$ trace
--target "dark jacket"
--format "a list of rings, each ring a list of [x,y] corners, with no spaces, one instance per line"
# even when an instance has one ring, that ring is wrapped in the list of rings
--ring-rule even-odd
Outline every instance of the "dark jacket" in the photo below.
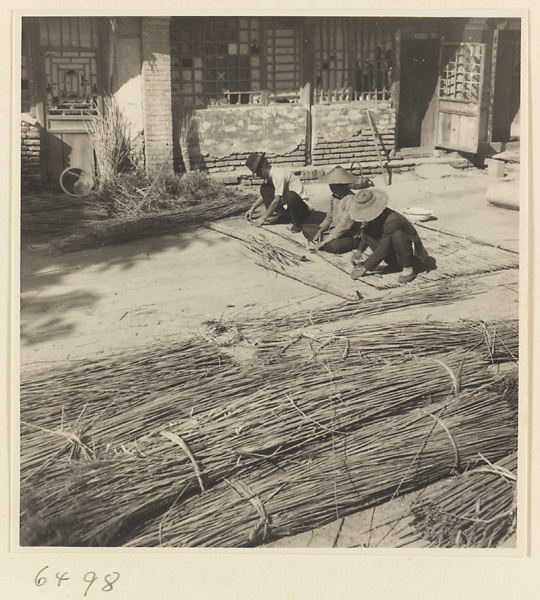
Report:
[[[389,208],[385,208],[381,215],[369,222],[364,226],[362,238],[358,250],[362,252],[367,249],[368,244],[364,236],[368,236],[378,241],[377,247],[363,265],[366,270],[373,270],[393,250],[392,245],[392,234],[397,231],[402,231],[409,236],[413,243],[421,248],[420,239],[414,226],[402,215]]]

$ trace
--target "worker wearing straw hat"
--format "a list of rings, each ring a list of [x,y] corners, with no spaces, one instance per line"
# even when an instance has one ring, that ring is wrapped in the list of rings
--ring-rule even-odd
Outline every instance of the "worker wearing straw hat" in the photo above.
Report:
[[[251,221],[255,210],[264,203],[266,211],[256,220],[252,222],[259,227],[264,224],[292,222],[291,231],[296,233],[302,231],[302,226],[309,216],[310,209],[306,202],[308,196],[300,179],[292,172],[271,166],[264,153],[252,153],[246,161],[246,166],[256,175],[265,180],[260,189],[260,196],[246,214],[246,218]]]
[[[364,223],[360,243],[352,259],[355,268],[350,275],[354,279],[364,276],[368,272],[373,270],[384,260],[388,265],[387,271],[403,271],[398,279],[399,283],[408,283],[416,277],[413,267],[413,257],[426,258],[427,254],[415,228],[404,216],[388,207],[388,196],[382,189],[372,188],[362,190],[356,194],[351,204],[350,217],[356,221]],[[368,248],[372,249],[372,254],[365,260],[363,254]]]
[[[308,223],[303,228],[303,235],[314,244],[312,248],[332,253],[339,254],[354,250],[359,244],[358,235],[355,235],[355,223],[350,214],[351,204],[354,199],[354,193],[350,188],[351,184],[356,183],[357,179],[354,175],[339,166],[337,166],[320,178],[319,182],[328,184],[332,193],[329,209],[324,220],[318,225],[314,223]]]

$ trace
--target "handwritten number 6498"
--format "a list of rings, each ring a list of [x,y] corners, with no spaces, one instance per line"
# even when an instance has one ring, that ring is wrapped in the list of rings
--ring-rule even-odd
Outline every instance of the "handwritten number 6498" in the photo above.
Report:
[[[109,592],[113,590],[113,587],[120,577],[119,572],[114,572],[107,574],[103,577],[105,584],[101,587],[101,591],[105,592]],[[84,593],[84,597],[86,597],[91,587],[98,580],[98,576],[94,571],[89,571],[83,576],[83,580],[88,584]],[[47,565],[40,570],[36,575],[34,581],[35,585],[39,587],[43,586],[49,581],[45,575],[45,571],[50,567]],[[68,572],[61,573],[56,573],[56,577],[58,581],[58,587],[65,581],[69,581]]]

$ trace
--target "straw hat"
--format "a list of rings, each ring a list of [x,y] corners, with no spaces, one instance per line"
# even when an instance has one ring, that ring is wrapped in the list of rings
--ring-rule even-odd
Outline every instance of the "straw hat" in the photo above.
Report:
[[[387,194],[381,189],[373,187],[361,190],[356,194],[350,208],[350,216],[354,221],[361,222],[365,222],[373,220],[379,216],[388,205],[389,199]]]
[[[351,184],[357,182],[357,177],[350,173],[340,166],[333,167],[334,168],[319,179],[319,183],[334,184]]]
[[[265,153],[252,153],[247,159],[245,165],[253,172],[251,173],[256,173],[260,165],[265,157]]]

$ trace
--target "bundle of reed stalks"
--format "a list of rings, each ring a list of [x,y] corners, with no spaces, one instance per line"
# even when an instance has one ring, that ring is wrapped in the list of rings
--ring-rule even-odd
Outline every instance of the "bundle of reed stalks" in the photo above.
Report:
[[[45,436],[40,450],[33,439],[27,441],[34,450],[34,460],[23,463],[34,468],[23,480],[23,490],[30,486],[36,493],[41,487],[49,502],[37,516],[44,523],[55,522],[67,514],[86,525],[78,528],[79,543],[93,545],[116,544],[128,525],[145,514],[167,509],[180,496],[184,499],[242,469],[299,452],[305,447],[368,425],[454,395],[461,389],[473,389],[493,379],[483,358],[470,353],[454,353],[437,360],[429,358],[413,359],[396,364],[386,363],[361,365],[352,362],[332,369],[313,370],[308,364],[287,372],[281,367],[265,371],[265,385],[259,377],[243,380],[218,378],[218,385],[213,382],[197,384],[165,394],[145,409],[140,407],[108,419],[106,423],[92,419],[86,434],[102,449],[105,444],[99,442],[107,439],[109,445],[98,455],[88,451],[89,464],[82,466],[63,458],[63,475],[59,476],[59,462],[40,468],[39,454],[49,450]],[[108,505],[106,518],[101,522],[103,496],[95,493],[96,488],[115,500]],[[138,496],[142,502],[133,502],[133,488],[146,491]],[[91,470],[92,488],[87,487],[88,476],[87,469]],[[23,438],[30,433],[24,428]]]
[[[264,362],[279,361],[286,357],[295,360],[341,361],[354,357],[378,360],[393,358],[402,355],[430,355],[459,348],[481,351],[490,362],[497,363],[518,360],[519,346],[518,319],[493,321],[460,321],[453,323],[437,321],[411,322],[402,322],[398,324],[364,324],[350,320],[332,323],[327,333],[321,328],[317,331],[306,329],[296,333],[279,332],[265,336],[257,340],[257,357]]]
[[[212,388],[225,387],[238,385],[241,390],[243,371],[225,354],[217,352],[214,347],[197,339],[171,342],[110,356],[104,359],[67,364],[44,371],[30,370],[21,372],[21,425],[23,433],[21,440],[21,469],[25,477],[39,471],[48,460],[69,456],[75,450],[77,454],[83,446],[92,447],[92,456],[101,454],[102,446],[144,430],[152,420],[166,423],[171,412],[178,418],[203,409],[204,403],[187,402],[179,407],[170,398],[181,389],[189,389],[196,381],[202,388],[206,384],[209,389],[209,398],[213,395]],[[94,433],[96,427],[100,431],[99,438]]]
[[[61,234],[67,230],[71,230],[88,222],[102,220],[107,217],[105,210],[100,206],[82,199],[75,199],[50,193],[45,193],[35,196],[21,198],[21,235]]]
[[[58,241],[57,247],[66,251],[74,251],[88,247],[117,243],[123,243],[165,233],[187,231],[199,226],[206,221],[234,216],[247,210],[253,199],[251,194],[236,192],[224,197],[209,198],[205,202],[193,204],[187,203],[179,209],[164,211],[160,213],[140,214],[134,216],[90,223],[88,227],[80,233],[67,236]]]
[[[517,513],[517,453],[513,452],[494,464],[482,454],[477,455],[479,467],[448,479],[436,491],[422,495],[421,502],[411,510],[414,517],[413,525],[422,538],[429,541],[431,547],[482,547],[494,547],[507,539],[516,531]]]
[[[418,306],[439,306],[470,298],[481,291],[477,286],[469,285],[464,281],[449,280],[425,285],[414,288],[403,288],[389,292],[382,297],[364,299],[361,303],[357,302],[344,302],[328,307],[306,311],[301,311],[280,316],[269,314],[258,317],[252,317],[244,321],[237,319],[234,324],[249,338],[267,334],[273,331],[287,331],[317,325],[329,324],[348,319],[357,321],[360,317],[390,312],[396,312]]]
[[[453,399],[355,429],[341,437],[334,435],[306,447],[292,455],[271,458],[237,471],[213,487],[183,502],[173,503],[167,511],[153,519],[133,520],[117,543],[133,546],[196,546],[235,547],[259,545],[265,541],[307,530],[422,487],[448,476],[457,469],[471,467],[478,462],[479,452],[489,461],[496,461],[516,449],[516,428],[511,424],[506,401],[499,398],[488,385],[478,390],[464,393]]]
[[[281,270],[285,270],[286,267],[297,266],[303,261],[304,257],[283,248],[278,247],[261,238],[259,239],[253,238],[244,242],[244,245],[257,256],[255,263],[266,268],[278,266]]]

